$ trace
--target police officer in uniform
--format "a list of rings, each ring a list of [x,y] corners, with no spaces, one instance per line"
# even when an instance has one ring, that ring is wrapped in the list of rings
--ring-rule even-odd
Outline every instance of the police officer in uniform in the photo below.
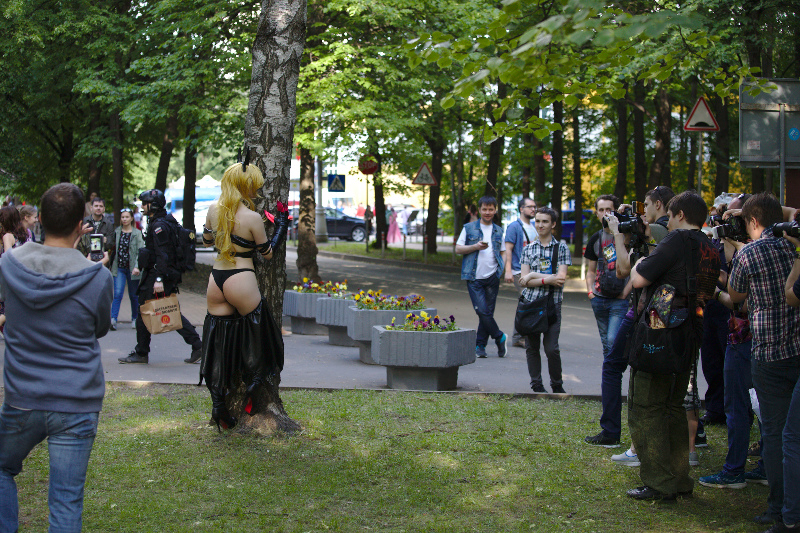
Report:
[[[142,203],[142,213],[149,218],[144,248],[139,251],[139,268],[142,273],[138,291],[139,306],[161,293],[169,295],[177,291],[181,278],[181,272],[178,266],[178,255],[176,240],[173,235],[178,224],[172,215],[165,212],[166,200],[162,190],[152,189],[142,193],[139,197]],[[119,362],[125,364],[148,364],[151,335],[142,321],[140,313],[136,323],[137,343],[135,348],[127,357],[119,358]],[[192,348],[191,356],[183,361],[187,363],[199,362],[202,354],[202,341],[194,327],[182,314],[182,328],[177,331]]]

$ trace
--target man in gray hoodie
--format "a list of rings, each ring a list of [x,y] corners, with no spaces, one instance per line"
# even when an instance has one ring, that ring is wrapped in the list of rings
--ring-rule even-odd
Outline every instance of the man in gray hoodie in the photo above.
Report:
[[[43,244],[29,242],[18,248],[6,251],[0,260],[0,289],[6,305],[4,376],[5,396],[0,417],[0,533],[18,531],[18,502],[15,476],[22,470],[22,462],[37,444],[47,438],[50,458],[49,498],[50,531],[79,532],[82,526],[83,494],[88,462],[95,437],[105,389],[100,347],[97,339],[108,333],[113,289],[111,273],[99,263],[93,263],[73,247],[83,232],[84,199],[81,190],[72,184],[62,183],[51,188],[42,196],[40,214],[46,237]]]

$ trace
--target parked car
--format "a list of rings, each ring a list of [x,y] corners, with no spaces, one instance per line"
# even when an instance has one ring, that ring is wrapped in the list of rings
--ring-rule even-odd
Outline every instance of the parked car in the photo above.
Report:
[[[325,211],[327,226],[327,232],[329,237],[336,237],[341,239],[362,242],[366,239],[366,229],[365,222],[363,218],[349,216],[345,214],[340,210],[326,207]],[[299,219],[299,207],[293,207],[290,211],[292,218],[289,239],[295,238]]]

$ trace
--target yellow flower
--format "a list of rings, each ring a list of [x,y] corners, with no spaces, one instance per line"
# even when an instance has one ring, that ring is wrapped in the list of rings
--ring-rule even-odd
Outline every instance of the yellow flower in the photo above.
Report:
[[[421,311],[420,316],[425,320],[427,320],[429,316],[425,311]]]
[[[299,286],[295,285],[292,290],[297,291],[299,290]]]
[[[395,317],[393,317],[392,320],[391,324],[392,323],[393,326],[395,323]]]
[[[440,318],[438,314],[433,318],[438,319]]]
[[[359,294],[355,294],[354,296],[354,300],[359,301],[361,297],[361,295]]]
[[[310,280],[306,277],[303,278],[303,283],[306,283]]]
[[[406,319],[411,319],[412,315],[412,313],[408,313],[406,316]]]
[[[320,285],[316,283],[312,283],[311,286],[311,288],[319,288],[320,286]]]

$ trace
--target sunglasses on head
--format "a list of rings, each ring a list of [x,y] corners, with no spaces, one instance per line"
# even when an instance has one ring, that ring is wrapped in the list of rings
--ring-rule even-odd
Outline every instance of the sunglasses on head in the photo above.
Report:
[[[129,208],[122,208],[120,211],[120,213],[127,212],[132,213],[132,210]]]

